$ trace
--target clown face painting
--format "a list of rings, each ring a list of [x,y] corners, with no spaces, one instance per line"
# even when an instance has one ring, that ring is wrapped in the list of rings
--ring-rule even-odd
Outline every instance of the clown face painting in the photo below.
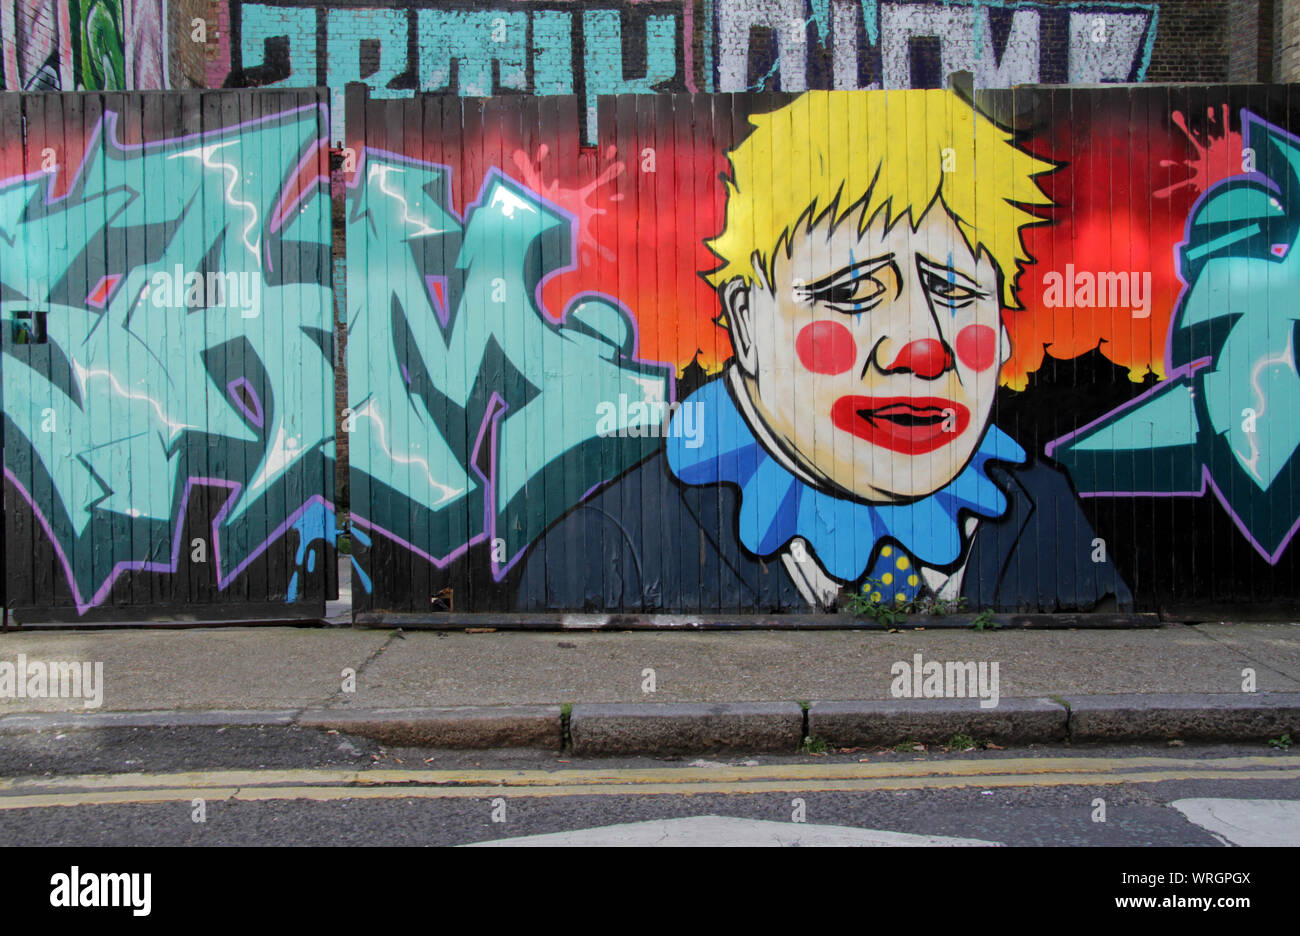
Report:
[[[735,346],[738,384],[753,418],[807,481],[853,498],[882,503],[903,503],[947,486],[969,462],[987,427],[999,366],[1009,354],[1009,338],[1001,325],[997,268],[987,254],[974,258],[950,215],[940,206],[927,211],[916,227],[896,221],[888,230],[880,212],[860,235],[853,224],[842,224],[829,234],[817,229],[793,235],[790,252],[773,262],[773,284],[732,279],[724,291]]]

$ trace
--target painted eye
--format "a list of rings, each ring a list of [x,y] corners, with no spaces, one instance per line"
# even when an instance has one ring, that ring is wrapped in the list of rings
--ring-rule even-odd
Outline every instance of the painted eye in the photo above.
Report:
[[[897,272],[891,262],[853,275],[841,277],[809,290],[809,295],[814,301],[822,303],[832,310],[844,314],[858,314],[871,310],[880,304],[891,290],[897,292],[899,283]]]
[[[977,299],[985,297],[983,293],[934,272],[926,272],[926,289],[932,295],[942,304],[952,309],[959,309],[967,306]]]
[[[870,303],[886,291],[885,284],[875,277],[868,276],[830,287],[818,298],[830,305],[840,307],[849,307],[855,310]]]

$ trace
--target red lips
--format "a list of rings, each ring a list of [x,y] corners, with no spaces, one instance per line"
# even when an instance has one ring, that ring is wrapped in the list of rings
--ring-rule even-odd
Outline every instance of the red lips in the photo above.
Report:
[[[835,426],[875,445],[904,454],[913,455],[931,452],[950,442],[965,431],[970,422],[970,412],[965,406],[947,399],[931,397],[874,397],[850,395],[838,398],[832,406],[831,417]]]

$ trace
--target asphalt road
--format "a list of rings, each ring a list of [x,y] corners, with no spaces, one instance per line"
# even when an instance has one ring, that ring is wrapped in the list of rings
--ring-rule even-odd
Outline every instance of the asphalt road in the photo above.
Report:
[[[556,754],[385,749],[365,739],[298,729],[213,729],[46,732],[0,737],[0,845],[464,845],[569,833],[578,835],[545,844],[949,844],[936,836],[1008,845],[1221,846],[1266,841],[1300,845],[1300,754],[1257,745],[1051,746],[1016,750],[834,751],[822,756],[578,759]],[[1205,810],[1227,814],[1231,829],[1204,819]],[[699,817],[728,817],[755,822],[720,822]],[[1198,807],[1187,800],[1223,802]]]

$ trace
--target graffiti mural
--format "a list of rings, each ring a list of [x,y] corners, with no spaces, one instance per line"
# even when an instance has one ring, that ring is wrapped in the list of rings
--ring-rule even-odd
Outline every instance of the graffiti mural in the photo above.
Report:
[[[79,37],[82,84],[87,90],[121,89],[126,87],[123,48],[122,5],[103,0],[90,0],[83,4],[69,3]]]
[[[207,80],[212,87],[280,87],[329,86],[334,92],[334,140],[343,139],[343,91],[348,82],[365,81],[376,98],[407,97],[418,91],[443,91],[478,97],[496,94],[582,95],[585,140],[596,142],[596,102],[599,95],[684,92],[801,91],[808,89],[945,88],[951,72],[970,71],[980,87],[1006,88],[1018,83],[1089,83],[1142,81],[1154,57],[1160,9],[1158,3],[1076,3],[850,0],[600,0],[578,3],[537,0],[433,2],[429,0],[333,6],[310,0],[221,0],[214,22],[233,24],[221,32]],[[1181,48],[1168,54],[1191,81],[1226,77],[1199,73]]]
[[[653,440],[630,444],[617,431],[646,427],[670,400],[672,386],[667,368],[635,359],[636,324],[618,300],[598,291],[574,296],[555,321],[543,310],[542,286],[549,277],[574,266],[579,219],[500,172],[490,172],[462,218],[453,205],[451,168],[363,146],[349,191],[348,235],[348,347],[352,525],[363,537],[382,536],[441,568],[480,542],[489,548],[489,571],[498,582],[542,531],[597,486],[652,451]],[[606,432],[586,418],[591,397],[631,400],[637,412],[616,417]],[[583,392],[574,394],[573,373],[585,374]],[[357,564],[363,592],[371,580]]]
[[[1269,563],[1276,564],[1300,525],[1296,493],[1300,485],[1300,420],[1300,368],[1298,364],[1295,296],[1300,283],[1295,245],[1300,232],[1300,139],[1246,111],[1242,111],[1242,172],[1206,191],[1188,216],[1185,241],[1179,245],[1178,272],[1185,285],[1174,313],[1166,359],[1173,369],[1169,378],[1129,404],[1049,446],[1089,495],[1200,496],[1210,487],[1249,542]]]
[[[1290,296],[1300,151],[1286,90],[1237,88],[987,91],[970,99],[945,89],[730,95],[649,95],[600,98],[598,145],[583,146],[582,98],[372,100],[357,87],[347,118],[348,344],[354,592],[362,616],[494,610],[623,613],[823,612],[844,608],[850,594],[881,604],[937,599],[1002,610],[1170,610],[1227,600],[1294,601],[1297,442],[1288,417],[1300,388]]]
[[[0,7],[0,37],[4,39],[3,89],[32,91],[161,89],[167,87],[167,6],[164,0],[6,0]]]
[[[723,265],[710,272],[734,354],[721,373],[685,400],[684,411],[697,407],[708,430],[697,448],[671,429],[664,452],[621,480],[639,499],[652,490],[659,521],[681,529],[705,528],[727,560],[722,573],[698,584],[701,605],[713,607],[746,590],[763,575],[783,605],[799,596],[811,609],[832,607],[845,586],[890,604],[911,601],[924,591],[985,606],[1012,607],[1031,594],[1051,605],[1092,606],[1107,595],[1127,608],[1132,598],[1109,562],[1091,562],[1093,533],[1061,472],[1035,460],[991,419],[999,372],[1012,350],[1000,310],[1018,307],[1014,284],[1025,255],[1020,230],[1039,219],[1023,207],[1047,202],[1033,178],[1054,168],[1016,149],[992,123],[947,92],[804,95],[775,113],[753,117],[754,130],[731,154],[724,229],[708,243]],[[548,573],[547,556],[592,540],[575,534],[585,518],[577,516],[549,533],[522,582],[522,598],[575,606],[586,592],[581,580]],[[681,566],[659,551],[641,555],[639,588],[648,606],[647,581],[679,595]],[[1026,581],[1017,553],[1056,549],[1058,562]],[[596,500],[615,503],[627,495],[610,487]],[[582,567],[599,569],[601,545]],[[844,131],[852,126],[872,128],[858,140]],[[619,521],[636,539],[636,516]],[[921,146],[898,145],[912,136]]]
[[[198,605],[206,616],[320,617],[333,576],[333,360],[326,112],[313,92],[273,97],[195,94],[167,113],[160,98],[78,96],[8,98],[5,125],[29,127],[27,140],[5,147],[0,197],[0,312],[2,321],[8,601],[23,619],[89,618],[130,608],[142,616],[189,613]]]
[[[71,80],[73,72],[68,7],[54,0],[7,0],[0,8],[0,38],[3,42],[3,77],[5,90],[58,90]]]

